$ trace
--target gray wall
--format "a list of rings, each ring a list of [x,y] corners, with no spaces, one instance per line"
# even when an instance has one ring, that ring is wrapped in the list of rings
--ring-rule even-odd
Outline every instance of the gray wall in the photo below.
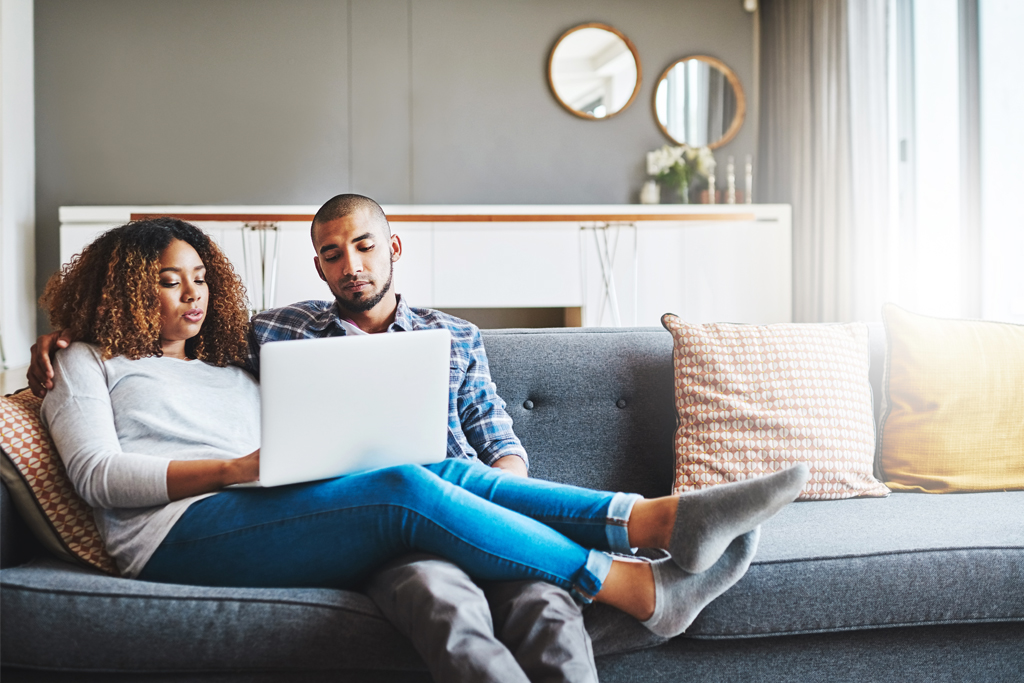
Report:
[[[57,208],[62,205],[145,204],[317,204],[341,191],[363,192],[383,203],[634,203],[644,178],[644,153],[667,142],[654,122],[651,103],[655,80],[671,61],[690,54],[709,54],[733,67],[748,96],[748,118],[738,137],[718,154],[743,156],[756,150],[754,20],[736,0],[233,0],[35,0],[38,285],[59,266]],[[561,109],[547,88],[546,63],[552,44],[568,27],[597,20],[618,27],[633,41],[642,59],[643,85],[630,109],[606,121],[585,121]]]

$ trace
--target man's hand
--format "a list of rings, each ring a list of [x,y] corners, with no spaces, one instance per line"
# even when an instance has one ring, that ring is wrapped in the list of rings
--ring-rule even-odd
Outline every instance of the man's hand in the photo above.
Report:
[[[34,395],[40,398],[45,397],[47,391],[53,388],[53,377],[52,356],[59,349],[67,348],[73,339],[67,329],[40,336],[31,348],[31,359],[27,374],[29,386]]]
[[[498,459],[491,467],[500,469],[508,473],[524,477],[528,477],[528,471],[525,463],[523,459],[516,455],[509,455]]]

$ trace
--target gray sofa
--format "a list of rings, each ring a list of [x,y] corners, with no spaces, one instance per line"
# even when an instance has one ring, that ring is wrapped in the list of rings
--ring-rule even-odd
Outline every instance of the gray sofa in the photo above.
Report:
[[[621,613],[599,605],[585,609],[602,681],[854,681],[877,680],[947,681],[1024,681],[1024,491],[958,495],[894,494],[887,498],[794,503],[764,526],[758,555],[745,578],[701,614],[686,635],[664,643]],[[0,652],[4,682],[160,680],[241,681],[429,681],[411,645],[396,633],[363,594],[333,590],[222,589],[156,584],[113,578],[50,558],[32,541],[4,489],[0,490],[0,590]],[[651,496],[667,494],[674,470],[671,443],[675,422],[672,391],[671,338],[663,329],[621,330],[505,330],[484,333],[492,373],[532,459],[532,476],[598,488],[628,490]],[[883,347],[881,327],[872,327],[872,378],[877,397]]]

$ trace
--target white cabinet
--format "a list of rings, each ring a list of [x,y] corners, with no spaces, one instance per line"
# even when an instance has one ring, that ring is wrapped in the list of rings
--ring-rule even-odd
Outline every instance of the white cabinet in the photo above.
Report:
[[[402,257],[394,264],[394,288],[403,295],[410,305],[420,307],[435,307],[434,280],[433,276],[434,268],[434,242],[433,227],[432,223],[406,222],[392,224],[392,232],[400,238],[402,246]]]
[[[272,258],[274,238],[280,240],[278,255],[278,276],[273,300],[267,302],[268,306],[279,306],[307,299],[328,299],[332,297],[327,286],[319,277],[313,264],[314,251],[309,236],[309,222],[278,222],[279,230],[272,236],[268,236],[268,259]],[[200,211],[192,207],[61,207],[60,250],[61,263],[66,263],[104,231],[128,222],[133,213],[212,213],[211,207],[203,207],[207,211]],[[251,302],[255,304],[261,293],[261,283],[258,278],[249,278],[244,257],[243,234],[240,223],[193,220],[194,224],[204,230],[221,248],[245,283]],[[259,256],[258,239],[248,238],[253,255],[250,271],[258,267]]]
[[[315,252],[310,239],[308,224],[281,224],[281,244],[277,282],[273,306],[280,306],[304,300],[332,298],[326,283],[320,279],[313,262]],[[239,255],[231,252],[232,263],[239,263]],[[239,234],[239,230],[224,229],[224,234],[232,233]]]
[[[60,230],[60,257],[62,265],[68,263],[74,255],[78,254],[100,234],[110,228],[116,227],[119,223],[99,224],[87,223],[83,224],[77,223],[62,223]]]
[[[659,325],[661,315],[669,311],[695,322],[726,321],[752,324],[790,321],[792,281],[790,207],[783,205],[736,205],[728,206],[384,206],[404,251],[394,267],[394,286],[412,305],[441,308],[483,308],[582,307],[583,325]],[[330,292],[315,271],[308,227],[316,207],[61,207],[61,259],[65,262],[105,229],[127,222],[133,213],[187,215],[218,242],[245,280],[252,301],[259,307],[262,285],[254,267],[260,253],[253,235],[249,234],[249,271],[245,267],[242,224],[238,215],[275,215],[279,242],[276,295],[265,306],[279,306],[305,299],[330,299]]]
[[[434,305],[443,308],[570,307],[581,305],[581,282],[579,256],[579,227],[569,223],[466,223],[435,223],[433,263]]]
[[[671,312],[691,322],[737,322],[762,324],[791,320],[791,258],[789,228],[775,222],[752,222],[663,224],[638,228],[637,325],[659,325],[662,313]]]

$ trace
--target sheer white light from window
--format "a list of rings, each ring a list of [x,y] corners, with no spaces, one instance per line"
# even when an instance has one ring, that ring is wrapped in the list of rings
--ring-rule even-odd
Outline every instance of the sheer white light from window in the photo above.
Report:
[[[914,31],[916,169],[916,252],[912,258],[917,263],[906,265],[916,270],[916,292],[909,293],[915,301],[914,307],[919,313],[955,317],[961,315],[960,196],[960,110],[958,0],[930,0],[915,3]]]
[[[1024,45],[1019,31],[1024,24],[1024,4],[1018,0],[982,0],[979,6],[981,83],[981,148],[983,253],[983,317],[1024,323],[1024,202],[1021,198],[1024,157],[1024,128],[1021,124],[1024,110]]]

